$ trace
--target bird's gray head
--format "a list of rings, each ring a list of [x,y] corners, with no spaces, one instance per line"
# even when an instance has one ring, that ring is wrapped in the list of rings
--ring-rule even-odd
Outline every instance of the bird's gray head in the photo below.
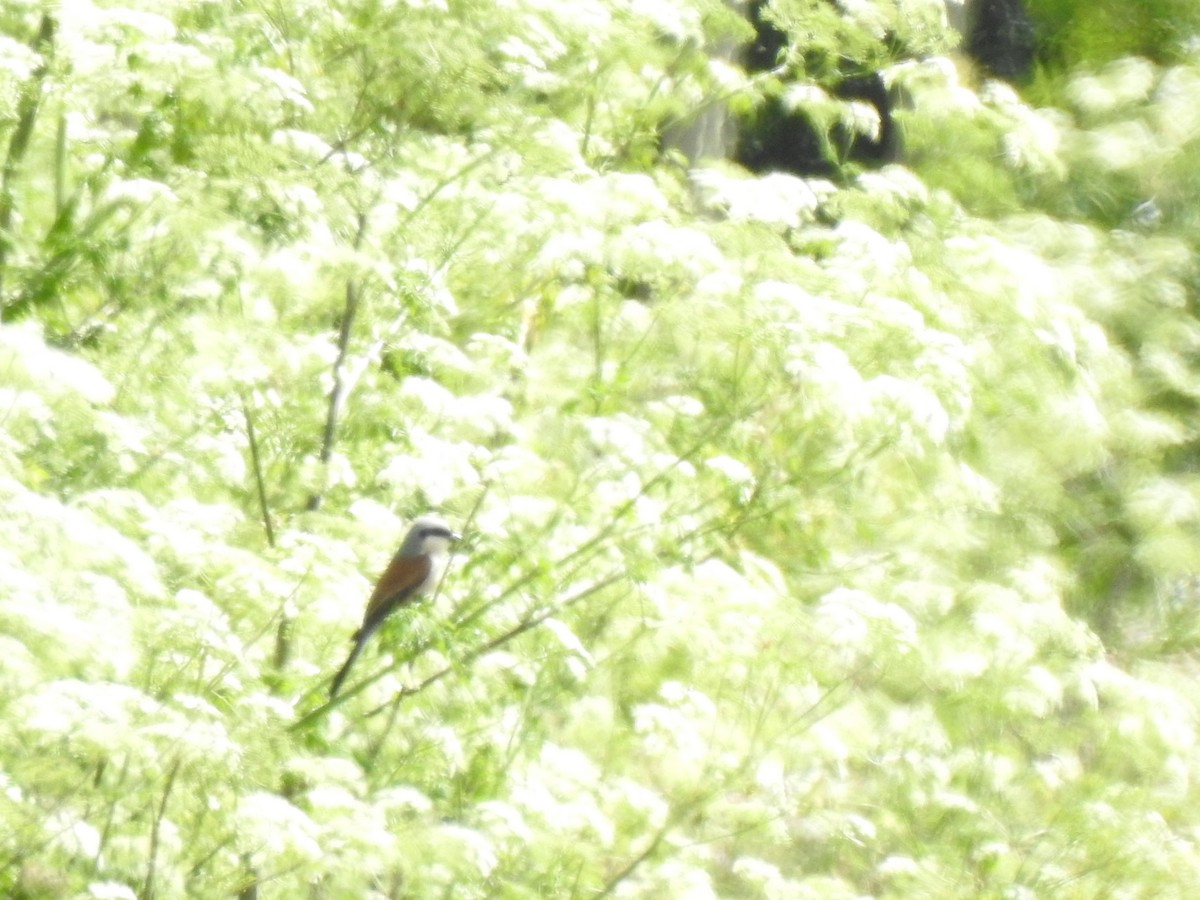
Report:
[[[436,556],[447,553],[451,544],[459,538],[442,519],[436,516],[421,516],[414,521],[396,556],[407,557],[422,555]]]

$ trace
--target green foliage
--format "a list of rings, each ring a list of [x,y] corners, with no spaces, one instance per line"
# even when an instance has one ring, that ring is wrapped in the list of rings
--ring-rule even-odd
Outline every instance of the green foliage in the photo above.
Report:
[[[945,59],[903,63],[889,75],[909,91],[910,162],[834,183],[715,166],[686,175],[657,152],[657,129],[720,90],[761,90],[702,48],[740,29],[723,3],[346,2],[331,4],[72,4],[70,16],[24,4],[4,10],[0,96],[39,96],[0,108],[9,220],[0,271],[0,634],[8,662],[0,671],[0,892],[7,896],[659,896],[732,897],[1191,896],[1200,882],[1191,654],[1198,650],[1195,269],[1196,63],[1128,58],[1068,70],[1059,92],[1036,109],[1003,85],[965,86]],[[438,508],[467,534],[438,595],[387,622],[335,703],[325,693],[376,576],[412,515]],[[926,53],[952,44],[929,3],[779,4],[774,15],[827,51],[874,63],[889,31]]]
[[[1127,56],[1145,56],[1164,63],[1179,62],[1195,49],[1190,46],[1200,25],[1200,11],[1187,0],[1146,0],[1133,5],[1119,0],[1031,0],[1028,4],[1038,26],[1040,54],[1055,65],[1064,65],[1070,68],[1080,64],[1094,66]]]

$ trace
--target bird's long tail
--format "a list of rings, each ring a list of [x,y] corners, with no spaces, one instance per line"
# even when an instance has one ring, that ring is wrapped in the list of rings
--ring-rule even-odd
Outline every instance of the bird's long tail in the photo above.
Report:
[[[365,627],[358,630],[353,637],[354,645],[344,664],[334,677],[330,687],[330,700],[335,698],[343,682],[367,641],[374,631],[376,627]]]

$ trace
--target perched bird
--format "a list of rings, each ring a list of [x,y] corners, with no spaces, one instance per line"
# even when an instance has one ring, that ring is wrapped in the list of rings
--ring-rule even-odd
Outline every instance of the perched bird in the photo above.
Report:
[[[412,602],[435,587],[440,579],[451,543],[459,539],[443,520],[434,516],[424,516],[415,520],[401,545],[377,583],[367,603],[362,624],[353,636],[354,645],[346,661],[333,679],[330,690],[330,699],[334,698],[365,643],[393,611]]]

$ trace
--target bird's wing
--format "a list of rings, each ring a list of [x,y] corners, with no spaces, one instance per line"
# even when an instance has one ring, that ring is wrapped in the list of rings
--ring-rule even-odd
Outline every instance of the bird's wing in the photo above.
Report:
[[[372,631],[385,616],[420,592],[431,574],[432,565],[428,555],[394,558],[379,580],[367,603],[361,631],[366,632]]]

